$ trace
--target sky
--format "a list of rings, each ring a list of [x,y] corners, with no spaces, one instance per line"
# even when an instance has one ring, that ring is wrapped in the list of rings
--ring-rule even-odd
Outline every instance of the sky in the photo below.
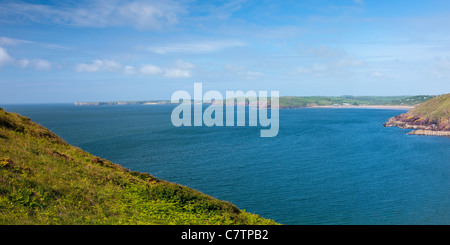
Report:
[[[401,95],[433,95],[450,93],[450,1],[386,0],[279,0],[275,1],[253,0],[207,1],[181,0],[102,0],[76,1],[72,0],[24,1],[0,0],[0,104],[31,103],[72,103],[78,101],[166,100],[177,90],[193,91],[193,83],[202,83],[204,92],[211,90],[226,91],[279,91],[280,96]]]

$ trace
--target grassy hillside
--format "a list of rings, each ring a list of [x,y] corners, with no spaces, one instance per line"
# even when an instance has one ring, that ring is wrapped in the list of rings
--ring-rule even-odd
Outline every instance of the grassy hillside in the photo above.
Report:
[[[18,114],[6,112],[0,108],[0,224],[275,224],[273,220],[264,219],[257,215],[248,213],[227,202],[218,200],[187,187],[157,179],[149,174],[130,171],[118,165],[92,155],[68,144],[47,129]]]
[[[446,136],[450,136],[450,94],[445,94],[431,99],[417,106],[406,113],[401,114],[390,119],[385,125],[389,127],[398,127],[402,128],[419,129],[410,133],[412,134],[439,135]]]
[[[446,94],[429,100],[418,106],[409,111],[408,114],[411,116],[419,116],[424,119],[438,123],[442,121],[450,119],[450,94]]]

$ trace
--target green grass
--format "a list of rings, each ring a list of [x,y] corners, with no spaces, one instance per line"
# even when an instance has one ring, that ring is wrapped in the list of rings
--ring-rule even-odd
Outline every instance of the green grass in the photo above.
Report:
[[[231,203],[219,200],[190,188],[158,179],[149,174],[131,171],[109,161],[102,159],[69,144],[47,129],[18,114],[6,112],[0,108],[0,224],[14,225],[41,224],[148,224],[156,225],[163,224],[244,224],[277,224],[273,221],[239,209]]]
[[[409,111],[408,114],[412,116],[419,116],[423,118],[437,123],[443,120],[443,119],[448,120],[450,119],[450,94],[445,94],[447,95],[442,95],[429,100],[418,106]]]

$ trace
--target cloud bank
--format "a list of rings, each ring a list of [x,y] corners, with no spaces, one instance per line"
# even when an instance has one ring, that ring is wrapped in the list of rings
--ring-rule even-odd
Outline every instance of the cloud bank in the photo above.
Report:
[[[160,54],[175,53],[187,53],[198,54],[215,52],[223,50],[229,48],[246,46],[244,42],[237,40],[217,40],[215,41],[188,42],[186,43],[175,43],[167,45],[155,46],[148,47],[147,50],[151,52]]]
[[[142,64],[139,69],[138,69],[131,65],[123,65],[113,60],[105,59],[97,59],[89,63],[80,63],[75,66],[75,70],[80,73],[107,72],[122,72],[127,75],[135,75],[137,74],[150,76],[155,75],[161,75],[167,78],[188,78],[192,76],[192,71],[195,67],[195,65],[191,63],[181,60],[177,60],[173,66],[167,67],[163,67],[152,64]]]
[[[10,56],[6,50],[6,49],[0,47],[0,68],[4,67],[5,66],[10,65],[22,68],[27,68],[31,67],[37,70],[47,70],[51,69],[52,66],[50,62],[44,59],[34,59],[30,60],[25,58],[19,60],[14,58]]]

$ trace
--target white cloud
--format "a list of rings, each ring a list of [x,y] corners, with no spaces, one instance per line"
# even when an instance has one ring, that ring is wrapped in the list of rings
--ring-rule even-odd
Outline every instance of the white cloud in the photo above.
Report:
[[[195,65],[191,63],[183,61],[184,60],[177,60],[176,63],[176,67],[180,68],[181,69],[191,69],[195,68]]]
[[[375,71],[370,74],[372,77],[378,77],[376,78],[380,77],[384,77],[385,76],[384,73],[383,73],[379,71]]]
[[[181,60],[177,60],[175,63],[175,68],[166,68],[164,72],[164,77],[171,78],[188,78],[192,76],[191,70],[195,68],[195,65],[191,63]]]
[[[19,67],[23,68],[27,68],[30,63],[31,62],[27,59],[20,59],[22,60],[18,60],[17,62],[19,66]]]
[[[141,66],[140,73],[146,75],[157,75],[162,74],[164,77],[169,78],[188,78],[192,76],[192,72],[190,71],[196,66],[194,64],[181,60],[177,60],[175,63],[175,67],[167,67],[165,68],[154,65],[149,64]]]
[[[141,1],[139,0],[130,2],[116,1],[91,0],[93,1],[83,1],[72,4],[68,4],[56,2],[53,6],[42,4],[37,4],[22,2],[1,3],[0,8],[0,19],[7,21],[28,21],[40,23],[53,23],[67,25],[94,27],[119,26],[131,26],[141,29],[159,29],[166,25],[171,25],[178,22],[177,16],[185,11],[181,1]]]
[[[0,37],[0,46],[14,46],[22,44],[30,44],[37,45],[40,47],[39,48],[58,49],[70,49],[67,47],[63,46],[49,43],[45,43],[33,41],[17,39],[6,37]]]
[[[118,8],[118,12],[119,14],[138,28],[144,28],[159,29],[164,24],[175,24],[178,22],[177,15],[177,8],[170,7],[169,5],[165,5],[159,4],[159,5],[140,2],[135,1],[125,5]]]
[[[336,66],[339,68],[346,67],[356,67],[364,65],[366,63],[362,60],[356,59],[352,57],[344,57],[336,62]]]
[[[51,63],[49,61],[41,59],[36,59],[38,60],[33,60],[33,64],[36,69],[39,70],[49,70],[51,67]]]
[[[76,67],[76,71],[79,72],[95,72],[99,70],[100,70],[102,63],[103,62],[99,60],[95,60],[92,64],[84,64],[86,63],[78,64]]]
[[[205,41],[201,42],[181,43],[175,43],[168,45],[148,47],[147,49],[148,51],[160,54],[175,53],[208,53],[220,51],[229,48],[245,46],[245,42],[234,40],[222,40],[220,41]]]
[[[140,73],[142,74],[149,75],[153,75],[160,74],[164,71],[163,70],[161,67],[149,64],[145,64],[147,65],[142,65],[140,69]]]
[[[97,59],[92,62],[93,63],[88,64],[84,63],[78,64],[76,67],[76,71],[79,72],[88,72],[107,71],[116,71],[122,68],[121,64],[115,61],[106,59],[100,60],[101,59]]]
[[[233,13],[241,9],[248,1],[246,0],[231,0],[227,1],[222,1],[224,2],[216,1],[205,1],[201,7],[201,11],[207,15],[197,16],[196,20],[203,22],[211,21],[217,19],[222,19],[220,20],[229,19],[233,14]]]
[[[310,55],[316,58],[325,59],[339,58],[347,55],[345,51],[341,49],[331,47],[327,45],[320,45],[317,47],[312,47],[307,49],[305,53],[306,55]]]
[[[302,66],[298,67],[293,71],[289,73],[292,75],[298,75],[311,74],[317,76],[322,76],[326,74],[329,70],[330,68],[328,65],[315,63],[308,67]]]
[[[242,71],[246,69],[244,68],[239,66],[227,64],[226,66],[225,64],[225,68],[228,72],[237,73],[242,72]]]
[[[142,75],[161,75],[167,78],[188,78],[192,76],[192,71],[195,67],[195,65],[191,63],[181,60],[177,60],[172,67],[161,67],[156,65],[150,64],[142,64],[138,70],[133,66],[129,65],[123,66],[119,63],[115,61],[106,59],[97,59],[90,63],[83,63],[76,65],[75,70],[78,72],[89,72],[112,71],[123,71],[124,74],[129,75],[141,74]],[[22,67],[26,67],[32,64],[42,69],[46,68],[46,64],[41,60],[33,63],[26,59],[24,59],[19,62]]]
[[[127,66],[124,67],[124,73],[130,75],[132,75],[136,73],[136,69],[132,66],[127,65]]]
[[[364,66],[366,62],[364,60],[356,58],[348,53],[343,49],[331,47],[326,45],[319,45],[321,46],[300,50],[300,55],[306,57],[310,62],[310,64],[298,66],[298,67],[288,73],[288,75],[302,75],[325,76],[332,76],[345,74],[349,72],[353,69]]]
[[[291,75],[302,74],[309,74],[311,70],[310,68],[305,68],[307,67],[299,66],[301,67],[297,67],[294,71],[290,72]]]
[[[365,61],[352,58],[346,57],[348,58],[343,58],[332,62],[324,63],[314,63],[309,66],[300,66],[287,74],[292,75],[304,75],[325,76],[333,76],[339,74],[343,74],[349,71],[350,68],[362,67],[365,63]]]
[[[191,72],[189,70],[175,69],[166,69],[164,75],[165,77],[170,78],[187,78],[191,77]]]
[[[129,65],[123,66],[119,63],[115,61],[106,59],[97,59],[90,63],[83,63],[76,65],[75,70],[78,72],[85,72],[116,71],[123,71],[124,74],[129,75],[141,74],[142,75],[161,75],[167,78],[188,78],[192,76],[192,71],[195,67],[195,65],[191,63],[181,60],[177,60],[172,67],[161,67],[156,65],[150,64],[142,64],[138,70],[133,66]],[[24,67],[28,66],[31,62],[25,59],[20,61],[20,64]],[[40,62],[36,64],[36,69],[38,64],[40,68],[45,68],[45,63]]]
[[[8,64],[8,65],[12,65],[17,66],[24,69],[25,68],[32,67],[36,69],[37,70],[47,70],[51,69],[51,64],[49,61],[42,59],[37,59],[31,60],[31,61],[25,58],[26,59],[17,60],[9,55],[5,49],[1,47],[0,48],[0,67],[1,67]]]
[[[225,66],[225,68],[228,72],[228,73],[232,75],[236,75],[245,79],[251,80],[254,79],[260,78],[265,76],[265,74],[261,72],[248,70],[244,67],[240,66],[230,65],[229,64]]]
[[[48,60],[40,59],[35,59],[31,60],[24,58],[26,59],[23,59],[15,61],[15,62],[19,67],[24,69],[27,68],[31,67],[37,70],[50,70],[52,66],[52,65]]]
[[[0,45],[5,46],[13,46],[24,43],[33,43],[30,41],[16,39],[5,37],[0,37]]]
[[[7,52],[4,48],[0,47],[0,67],[2,67],[4,65],[13,61],[13,59]]]
[[[240,74],[246,79],[255,79],[260,78],[264,76],[265,76],[265,74],[261,72],[249,71],[251,70],[244,72],[246,73]]]
[[[365,5],[364,4],[364,0],[354,0],[355,3],[361,6]]]

